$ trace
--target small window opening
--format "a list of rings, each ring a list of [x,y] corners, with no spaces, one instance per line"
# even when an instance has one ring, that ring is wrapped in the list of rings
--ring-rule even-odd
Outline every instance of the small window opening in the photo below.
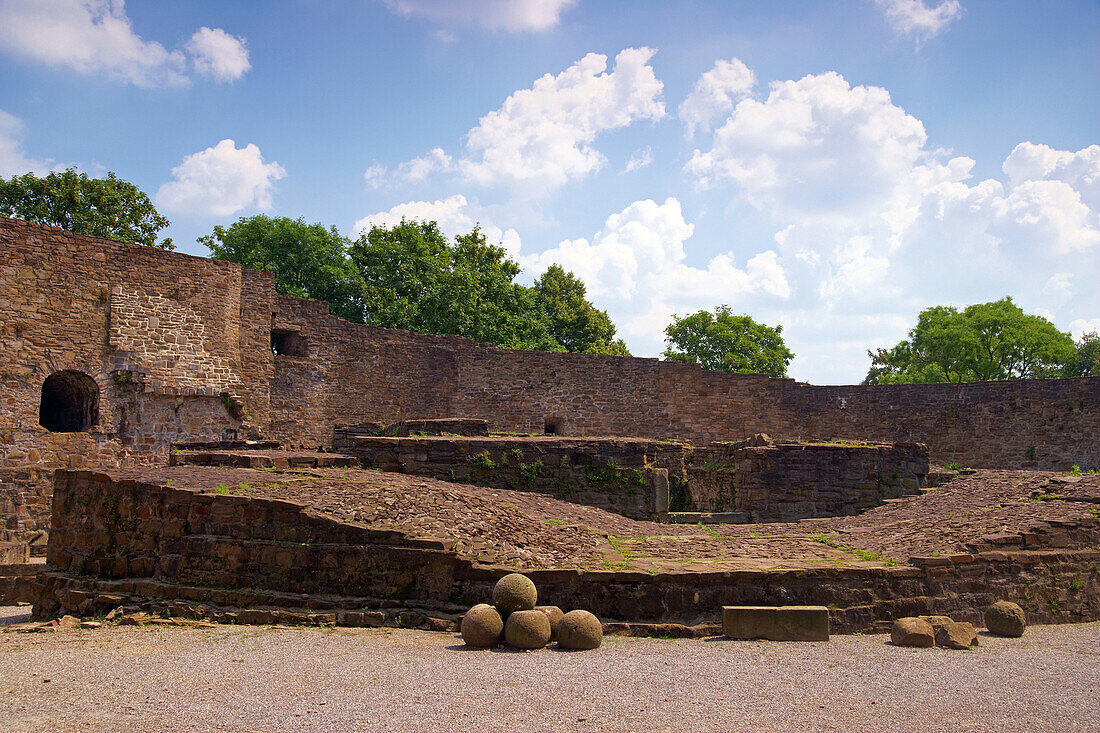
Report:
[[[271,333],[271,348],[273,353],[277,355],[296,356],[303,357],[308,356],[308,344],[306,339],[297,331],[282,330],[273,330]]]
[[[559,417],[548,417],[544,424],[544,434],[549,435],[563,435],[563,420]]]
[[[52,432],[81,432],[89,430],[98,422],[98,410],[99,388],[93,378],[85,373],[73,369],[52,373],[43,383],[41,397],[39,422],[41,426]]]

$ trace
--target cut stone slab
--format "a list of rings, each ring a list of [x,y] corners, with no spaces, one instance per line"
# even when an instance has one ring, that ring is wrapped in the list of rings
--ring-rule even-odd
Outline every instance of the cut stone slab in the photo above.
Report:
[[[829,637],[829,612],[826,606],[722,606],[722,627],[725,636],[740,639],[766,639],[776,641],[827,641]]]

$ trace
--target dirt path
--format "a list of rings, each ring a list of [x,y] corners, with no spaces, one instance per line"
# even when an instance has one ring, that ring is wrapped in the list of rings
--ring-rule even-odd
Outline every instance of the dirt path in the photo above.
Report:
[[[0,730],[10,733],[50,731],[447,731],[861,731],[1100,731],[1100,623],[1033,628],[1021,639],[982,638],[980,648],[959,652],[894,648],[881,636],[838,636],[826,644],[608,638],[600,650],[586,653],[467,651],[453,635],[399,630],[131,627],[35,634],[0,633]],[[19,610],[0,609],[0,619]]]

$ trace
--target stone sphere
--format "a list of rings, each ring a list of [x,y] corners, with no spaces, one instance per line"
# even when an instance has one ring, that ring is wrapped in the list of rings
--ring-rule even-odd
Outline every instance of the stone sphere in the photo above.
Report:
[[[511,573],[500,579],[494,588],[492,598],[493,604],[503,617],[515,611],[534,609],[537,599],[537,591],[533,582],[524,575],[517,573]]]
[[[549,642],[551,631],[549,619],[546,613],[538,610],[520,610],[514,612],[509,616],[505,625],[505,639],[510,646],[520,649],[538,649],[543,647]]]
[[[602,644],[603,633],[602,626],[596,615],[584,610],[574,610],[564,615],[557,625],[557,642],[560,647],[568,649],[586,650],[598,648]]]
[[[1021,637],[1026,627],[1026,618],[1023,610],[1018,604],[1007,601],[997,601],[986,610],[984,618],[986,626],[990,632],[999,635],[1013,637]]]
[[[537,605],[534,610],[539,610],[546,614],[549,619],[551,627],[551,642],[557,639],[557,632],[556,628],[559,621],[563,618],[564,614],[559,607],[551,605]]]
[[[495,646],[500,640],[504,624],[502,618],[494,607],[483,604],[479,604],[468,611],[463,617],[460,628],[463,641],[469,646],[482,648]]]

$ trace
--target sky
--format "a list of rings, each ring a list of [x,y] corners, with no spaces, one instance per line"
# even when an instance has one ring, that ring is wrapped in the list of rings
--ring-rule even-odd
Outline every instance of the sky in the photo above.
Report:
[[[145,190],[172,223],[167,231],[181,252],[206,255],[196,238],[251,215],[288,216],[335,227],[348,236],[406,219],[436,220],[451,236],[480,227],[524,267],[520,280],[528,284],[554,262],[577,274],[636,356],[659,356],[670,318],[721,305],[778,326],[795,356],[789,376],[816,384],[858,384],[870,368],[867,351],[902,341],[924,307],[986,302],[1006,296],[1077,338],[1100,323],[1100,2],[1018,0],[881,0],[610,2],[594,0],[294,0],[244,1],[0,0],[0,177],[76,167],[96,177],[111,171]]]

